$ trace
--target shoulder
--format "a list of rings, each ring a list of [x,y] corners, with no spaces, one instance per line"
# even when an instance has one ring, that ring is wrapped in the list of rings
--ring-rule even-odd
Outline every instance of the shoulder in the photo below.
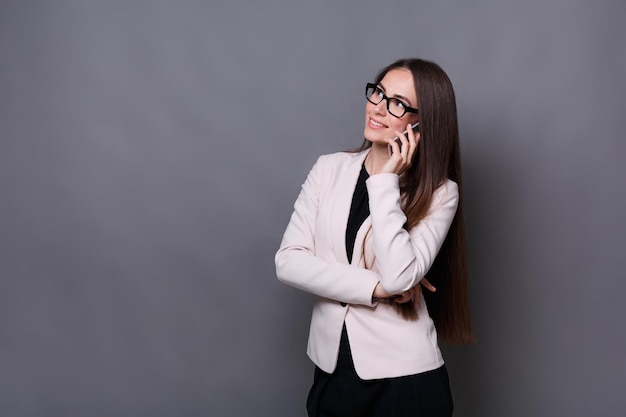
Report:
[[[350,166],[355,163],[362,163],[366,151],[360,152],[350,152],[342,151],[319,156],[314,166],[314,169],[331,170],[341,169]]]
[[[443,184],[438,187],[435,191],[432,198],[431,208],[439,206],[452,205],[456,206],[458,204],[459,196],[459,188],[457,183],[450,179],[446,179]]]
[[[442,185],[438,187],[436,191],[434,192],[438,193],[451,194],[458,195],[458,184],[454,181],[450,179],[446,179]]]
[[[318,159],[318,163],[333,165],[349,164],[359,159],[364,152],[349,152],[343,151],[327,154],[321,155]]]

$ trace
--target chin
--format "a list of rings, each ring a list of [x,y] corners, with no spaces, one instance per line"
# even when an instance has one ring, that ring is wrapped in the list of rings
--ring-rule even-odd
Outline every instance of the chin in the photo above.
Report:
[[[375,140],[377,139],[371,140],[373,139],[366,138],[372,145],[373,146],[387,146],[387,142],[380,140]]]
[[[383,137],[382,139],[379,135],[371,134],[373,133],[366,128],[364,132],[364,138],[368,141],[374,144],[375,143],[385,143]]]

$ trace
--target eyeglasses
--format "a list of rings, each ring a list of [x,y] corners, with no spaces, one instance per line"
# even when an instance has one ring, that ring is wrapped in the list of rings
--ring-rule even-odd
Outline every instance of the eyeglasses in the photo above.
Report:
[[[386,107],[388,112],[395,117],[400,118],[408,112],[413,113],[418,113],[418,109],[409,106],[399,99],[387,96],[377,84],[367,83],[365,94],[368,101],[373,104],[378,104],[382,102],[382,100],[386,100],[387,103]]]

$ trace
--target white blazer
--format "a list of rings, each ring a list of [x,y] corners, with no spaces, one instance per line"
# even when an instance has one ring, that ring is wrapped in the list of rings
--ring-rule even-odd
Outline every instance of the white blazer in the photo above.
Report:
[[[438,368],[444,364],[437,342],[436,331],[422,296],[417,310],[419,319],[412,321],[404,319],[391,304],[372,302],[372,294],[378,282],[388,293],[400,293],[417,285],[430,268],[447,234],[458,205],[458,187],[451,179],[435,191],[429,212],[423,220],[408,232],[403,227],[407,219],[401,208],[398,176],[394,174],[373,174],[366,182],[369,198],[370,214],[357,233],[351,265],[346,254],[345,235],[353,193],[363,162],[369,150],[357,154],[344,152],[321,156],[309,173],[295,204],[293,213],[275,257],[277,276],[281,282],[316,295],[311,321],[307,352],[312,361],[325,372],[332,373],[336,367],[342,326],[346,325],[356,371],[362,379],[375,379],[410,375]]]

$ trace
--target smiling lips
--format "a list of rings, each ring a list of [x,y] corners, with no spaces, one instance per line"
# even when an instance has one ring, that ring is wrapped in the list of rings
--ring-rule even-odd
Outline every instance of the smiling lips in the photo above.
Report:
[[[381,123],[374,120],[375,119],[370,118],[369,121],[370,126],[374,127],[375,128],[386,128],[387,126]]]

